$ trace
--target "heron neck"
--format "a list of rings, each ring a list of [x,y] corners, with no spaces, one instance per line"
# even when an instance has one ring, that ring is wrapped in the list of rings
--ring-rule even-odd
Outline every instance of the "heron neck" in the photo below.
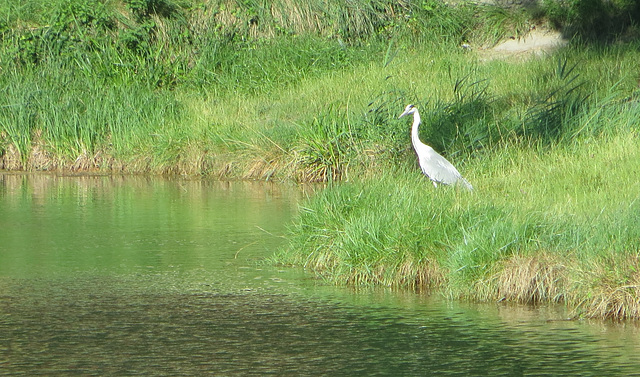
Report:
[[[418,130],[421,120],[419,113],[416,110],[413,115],[414,118],[412,128],[411,134],[412,142],[414,145],[418,145],[420,142]]]

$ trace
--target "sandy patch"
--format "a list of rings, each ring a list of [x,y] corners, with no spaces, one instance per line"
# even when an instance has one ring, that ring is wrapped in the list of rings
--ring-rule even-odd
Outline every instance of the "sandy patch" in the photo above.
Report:
[[[568,40],[564,38],[560,32],[549,30],[542,30],[534,29],[524,37],[518,38],[512,38],[501,43],[491,48],[483,49],[478,52],[481,57],[485,59],[499,59],[513,57],[519,57],[523,58],[548,54],[568,44]]]

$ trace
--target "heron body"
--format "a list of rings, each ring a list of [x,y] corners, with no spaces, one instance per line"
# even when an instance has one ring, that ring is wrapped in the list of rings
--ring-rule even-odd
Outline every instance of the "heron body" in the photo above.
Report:
[[[408,105],[403,113],[398,117],[400,118],[409,114],[413,114],[413,123],[411,131],[411,138],[414,149],[417,155],[422,172],[431,180],[436,188],[438,183],[448,185],[461,185],[469,190],[473,189],[472,185],[467,181],[451,163],[438,153],[431,147],[425,144],[420,141],[418,132],[421,121],[419,113],[416,107],[412,105]]]

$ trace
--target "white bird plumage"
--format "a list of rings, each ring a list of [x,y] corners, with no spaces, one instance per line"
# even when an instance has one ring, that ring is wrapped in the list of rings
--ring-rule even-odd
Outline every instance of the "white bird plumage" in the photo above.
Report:
[[[411,137],[413,146],[418,157],[420,167],[424,174],[431,180],[436,188],[438,183],[448,185],[461,185],[469,190],[473,189],[472,185],[467,181],[451,163],[438,153],[431,147],[425,144],[420,141],[418,131],[421,121],[419,113],[416,107],[410,104],[406,107],[404,111],[398,118],[401,118],[409,114],[413,114],[413,123],[411,131]]]

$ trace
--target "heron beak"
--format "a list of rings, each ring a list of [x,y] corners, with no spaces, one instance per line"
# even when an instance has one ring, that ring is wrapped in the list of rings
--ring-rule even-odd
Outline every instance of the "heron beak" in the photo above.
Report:
[[[408,111],[404,111],[398,118],[399,119],[405,116],[406,114],[407,116]]]

